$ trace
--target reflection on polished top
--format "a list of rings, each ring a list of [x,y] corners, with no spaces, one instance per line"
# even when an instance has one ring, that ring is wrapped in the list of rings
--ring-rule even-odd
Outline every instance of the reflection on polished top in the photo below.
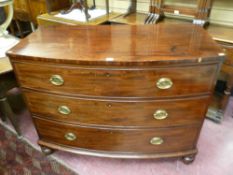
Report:
[[[156,25],[149,25],[131,26],[127,25],[101,26],[56,26],[44,28],[40,28],[35,32],[26,38],[22,40],[20,44],[8,52],[13,58],[16,54],[21,59],[26,60],[28,56],[43,61],[49,61],[55,59],[64,63],[97,64],[120,64],[127,65],[152,63],[161,64],[174,61],[175,62],[183,61],[188,62],[195,62],[198,60],[203,62],[208,61],[215,61],[216,57],[220,55],[222,51],[203,28],[198,26],[187,24],[160,24]]]

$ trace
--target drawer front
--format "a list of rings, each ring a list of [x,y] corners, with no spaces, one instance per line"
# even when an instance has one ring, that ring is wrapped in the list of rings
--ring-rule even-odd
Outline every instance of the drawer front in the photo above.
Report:
[[[186,67],[159,68],[150,70],[108,70],[77,68],[72,68],[56,67],[39,65],[16,63],[14,66],[21,86],[34,89],[48,91],[61,94],[71,94],[85,96],[96,96],[119,97],[165,97],[183,95],[181,96],[201,93],[205,93],[212,90],[213,86],[213,81],[216,75],[217,65],[205,65]]]
[[[199,124],[204,118],[209,98],[207,97],[189,99],[175,100],[139,101],[126,102],[124,101],[105,101],[75,98],[70,98],[62,96],[45,94],[32,91],[23,91],[27,100],[30,109],[33,114],[61,121],[72,123],[90,125],[114,126],[143,127],[162,127],[183,125],[190,124]]]
[[[93,128],[82,127],[73,125],[62,124],[41,119],[35,118],[34,117],[34,121],[41,140],[56,144],[93,150],[106,151],[135,153],[133,152],[141,153],[157,153],[164,152],[183,151],[195,148],[195,144],[199,131],[199,127],[195,127],[163,129],[145,129],[147,130],[139,129],[141,130],[130,129],[126,130]]]

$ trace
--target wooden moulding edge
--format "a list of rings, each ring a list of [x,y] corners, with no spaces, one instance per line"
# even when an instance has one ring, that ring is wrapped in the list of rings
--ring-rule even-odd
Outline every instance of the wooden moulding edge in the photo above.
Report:
[[[109,151],[101,151],[84,149],[71,147],[57,144],[46,142],[48,141],[39,140],[38,143],[41,146],[47,147],[54,150],[59,150],[68,152],[82,155],[100,157],[110,158],[114,158],[135,159],[150,159],[163,158],[182,157],[189,155],[193,155],[197,154],[197,150],[196,148],[185,151],[172,152],[168,153],[139,153],[121,153],[123,152],[116,153]]]

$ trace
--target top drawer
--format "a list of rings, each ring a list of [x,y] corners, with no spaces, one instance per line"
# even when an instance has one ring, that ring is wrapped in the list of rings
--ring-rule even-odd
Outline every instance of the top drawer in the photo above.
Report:
[[[43,91],[48,91],[59,94],[69,94],[79,96],[95,96],[118,97],[161,97],[182,96],[207,93],[212,90],[214,80],[218,67],[216,64],[210,65],[189,66],[181,67],[174,67],[146,69],[112,69],[96,68],[74,67],[50,66],[19,63],[15,63],[14,66],[19,81],[22,87],[40,90]]]

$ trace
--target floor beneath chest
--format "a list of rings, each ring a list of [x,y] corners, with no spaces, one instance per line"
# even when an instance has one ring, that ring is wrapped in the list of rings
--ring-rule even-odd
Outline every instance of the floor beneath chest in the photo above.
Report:
[[[81,175],[153,175],[227,175],[232,175],[233,155],[233,97],[231,99],[221,124],[217,124],[209,120],[205,120],[198,144],[198,149],[199,151],[194,162],[189,165],[185,165],[177,159],[167,159],[145,160],[127,160],[119,159],[99,158],[88,156],[84,156],[58,151],[51,156],[46,159],[55,160],[55,161],[62,166],[67,167]],[[21,118],[21,128],[23,133],[23,137],[21,141],[24,144],[29,144],[35,149],[40,151],[40,147],[36,144],[38,137],[29,116],[28,112],[24,111],[19,117]],[[4,127],[12,131],[10,124],[4,124],[0,123],[0,127]],[[0,144],[1,150],[5,149]],[[1,166],[0,171],[1,173]]]

